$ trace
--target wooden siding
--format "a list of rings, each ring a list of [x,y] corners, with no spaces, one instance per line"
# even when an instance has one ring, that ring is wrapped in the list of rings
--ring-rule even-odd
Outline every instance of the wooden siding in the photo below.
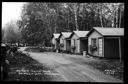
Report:
[[[91,40],[94,38],[96,38],[96,46],[99,47],[99,39],[97,39],[102,37],[102,35],[96,31],[94,31],[89,35],[88,40],[88,47],[89,47],[90,44],[91,46]],[[100,56],[101,57],[99,54],[99,50],[98,49],[100,48],[97,48],[97,50],[93,52],[90,51],[90,48],[88,48],[88,52],[90,54],[96,56]],[[102,48],[103,48],[103,47],[102,46]]]
[[[54,49],[57,49],[57,42],[55,38],[53,36],[52,40],[52,44],[56,45],[54,47]]]
[[[99,40],[98,43],[99,41],[98,48],[98,53],[100,57],[104,57],[103,49],[104,50],[103,48],[105,47],[103,46],[104,44],[103,40],[105,39],[101,38],[97,39]]]
[[[60,44],[64,44],[65,46],[64,38],[65,40],[64,36],[61,36],[60,39]],[[64,50],[64,46],[63,48],[60,49],[63,50]]]
[[[55,38],[53,36],[52,40],[52,44],[55,44]]]
[[[80,42],[78,38],[79,38],[75,33],[71,38],[71,45],[75,46],[76,48],[75,49],[75,53],[80,53],[80,49],[79,51],[80,47]],[[74,45],[74,41],[75,39],[75,43]]]
[[[60,38],[60,44],[63,43],[64,45],[64,47],[60,49],[65,50],[67,50],[68,49],[69,51],[70,45],[69,43],[71,42],[66,41],[68,40],[64,38],[66,37],[62,36]]]

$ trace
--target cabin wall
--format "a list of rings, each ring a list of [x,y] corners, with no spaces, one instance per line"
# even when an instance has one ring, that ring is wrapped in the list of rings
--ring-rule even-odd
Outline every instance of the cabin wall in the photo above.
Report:
[[[99,39],[97,38],[102,38],[102,35],[97,32],[98,31],[94,31],[89,35],[88,39],[88,53],[95,56],[100,56],[99,53],[99,47],[98,49],[99,45]],[[90,51],[90,46],[89,45],[92,45],[92,38],[96,38],[96,42],[97,50],[93,52]],[[102,48],[103,48],[103,47],[102,46]]]
[[[65,46],[64,37],[65,36],[61,36],[60,39],[60,44],[64,44]],[[64,50],[64,46],[63,48],[59,48],[62,50]]]
[[[75,49],[75,53],[80,53],[80,42],[77,35],[75,33],[71,38],[71,45],[75,46],[76,48]],[[74,41],[75,39],[75,43],[74,45]]]
[[[52,44],[55,44],[55,38],[53,36],[52,40]]]
[[[56,49],[56,41],[54,37],[52,39],[52,44],[54,44],[54,47],[52,48]]]

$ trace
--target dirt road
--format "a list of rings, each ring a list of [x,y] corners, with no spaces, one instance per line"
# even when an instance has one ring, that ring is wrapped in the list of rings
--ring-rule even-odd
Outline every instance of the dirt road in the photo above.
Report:
[[[45,64],[45,65],[50,67],[54,69],[55,69],[56,73],[57,71],[58,73],[63,79],[62,81],[73,82],[90,82],[88,81],[93,82],[123,82],[120,80],[118,80],[110,76],[104,74],[96,69],[95,69],[92,67],[82,63],[78,62],[77,62],[74,60],[80,61],[78,60],[86,61],[93,60],[93,59],[75,55],[64,54],[51,52],[45,52],[41,53],[29,52],[30,56],[34,59],[41,63]],[[25,48],[21,48],[22,52]],[[74,58],[75,60],[72,59]]]

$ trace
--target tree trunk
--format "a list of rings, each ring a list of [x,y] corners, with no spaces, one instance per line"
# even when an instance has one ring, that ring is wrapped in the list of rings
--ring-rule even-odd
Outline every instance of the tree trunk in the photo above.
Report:
[[[103,25],[102,16],[100,15],[101,27],[103,27]]]
[[[116,28],[118,28],[118,10],[117,8],[116,15]]]
[[[77,17],[77,12],[76,14],[77,11],[75,9],[75,24],[77,32],[79,29],[78,28]]]
[[[119,29],[121,26],[121,8],[120,10],[120,14],[119,25]]]
[[[102,15],[103,13],[102,14],[102,9],[103,9],[101,5],[101,14],[100,15],[101,27],[103,27]]]
[[[69,26],[69,12],[68,14],[68,25],[67,23],[68,27],[68,31],[70,29]]]
[[[88,22],[87,24],[87,31],[88,29]]]
[[[112,17],[113,18],[112,21],[112,26],[114,29],[114,22],[115,16],[114,18],[115,14],[115,11],[114,14]]]

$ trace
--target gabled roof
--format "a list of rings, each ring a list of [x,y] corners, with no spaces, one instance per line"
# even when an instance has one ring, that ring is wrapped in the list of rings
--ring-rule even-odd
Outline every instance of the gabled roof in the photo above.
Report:
[[[60,36],[59,37],[63,35],[65,38],[69,38],[71,34],[71,32],[61,32]]]
[[[56,38],[54,39],[59,38],[60,34],[56,33],[54,33],[53,36],[54,37]]]
[[[74,34],[76,34],[79,38],[83,37],[87,37],[86,36],[89,31],[73,31],[72,35],[71,36]]]
[[[86,35],[89,36],[91,32],[95,30],[96,31],[102,35],[105,36],[124,36],[124,28],[113,28],[107,27],[109,28],[104,27],[106,28],[99,27],[95,27]]]

